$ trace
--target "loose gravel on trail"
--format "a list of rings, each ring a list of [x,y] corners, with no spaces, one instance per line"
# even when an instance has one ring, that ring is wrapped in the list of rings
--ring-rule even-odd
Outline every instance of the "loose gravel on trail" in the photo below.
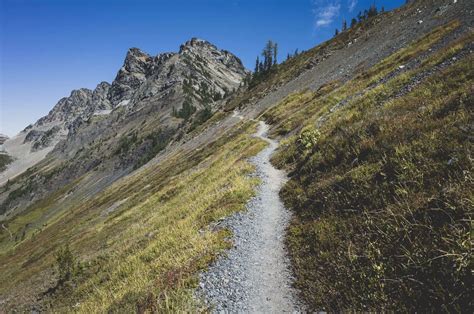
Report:
[[[285,209],[279,197],[279,192],[286,179],[285,174],[271,165],[269,160],[271,155],[278,146],[277,142],[265,137],[269,126],[260,121],[259,130],[255,135],[269,143],[268,147],[252,158],[251,162],[256,165],[256,174],[261,178],[262,182],[258,188],[256,196],[247,204],[247,211],[235,214],[224,220],[222,226],[232,230],[234,247],[212,265],[207,272],[201,274],[198,295],[204,298],[206,303],[217,312],[243,312],[276,313],[302,311],[302,305],[297,299],[296,294],[291,285],[293,280],[289,268],[289,262],[284,245],[284,235],[291,216],[289,211]]]

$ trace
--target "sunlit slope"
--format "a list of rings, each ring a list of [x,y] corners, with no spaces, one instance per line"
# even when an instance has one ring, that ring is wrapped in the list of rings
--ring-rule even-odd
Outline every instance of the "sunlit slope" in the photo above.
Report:
[[[81,264],[82,269],[69,285],[60,286],[52,295],[46,295],[43,309],[52,304],[57,309],[77,304],[77,310],[86,312],[125,309],[133,310],[140,306],[163,309],[183,309],[192,307],[191,289],[195,283],[197,270],[202,268],[221,250],[227,246],[225,231],[215,231],[211,226],[213,222],[235,211],[242,210],[245,203],[251,196],[257,180],[247,176],[253,171],[246,158],[257,153],[266,144],[249,136],[255,129],[247,124],[241,125],[211,144],[190,152],[177,152],[165,160],[116,183],[96,197],[76,206],[60,217],[54,218],[40,230],[22,240],[13,247],[4,245],[10,239],[2,234],[1,292],[6,294],[11,288],[19,299],[15,299],[13,304],[27,304],[29,300],[20,299],[35,294],[33,290],[54,287],[56,276],[52,276],[55,251],[67,243]],[[12,229],[27,222],[48,205],[46,201],[30,211],[28,216],[20,216],[7,224]],[[63,196],[53,195],[51,202]]]
[[[345,83],[331,82],[316,92],[307,91],[292,95],[266,113],[266,118],[274,124],[273,134],[288,135],[273,162],[289,170],[291,179],[281,192],[286,204],[296,213],[287,240],[297,276],[297,284],[311,308],[335,311],[346,310],[380,310],[413,311],[420,309],[459,311],[469,309],[472,295],[471,275],[472,249],[473,183],[472,142],[474,63],[472,54],[473,32],[445,41],[460,25],[454,20]]]

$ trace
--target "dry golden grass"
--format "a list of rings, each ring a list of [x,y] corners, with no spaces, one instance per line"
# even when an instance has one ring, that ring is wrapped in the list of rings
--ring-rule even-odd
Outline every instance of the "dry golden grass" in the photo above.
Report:
[[[252,196],[257,179],[247,176],[254,170],[245,158],[257,153],[266,144],[250,136],[254,129],[251,125],[243,125],[199,151],[190,153],[180,152],[157,165],[147,168],[119,181],[95,198],[77,205],[62,216],[52,220],[33,236],[27,237],[14,248],[7,248],[1,255],[1,292],[5,293],[17,283],[23,284],[32,283],[29,279],[54,266],[54,253],[65,243],[69,243],[72,251],[82,262],[82,272],[69,284],[58,288],[52,296],[46,297],[43,306],[50,307],[56,311],[66,311],[74,305],[77,312],[133,311],[143,309],[166,311],[193,310],[200,306],[192,297],[192,290],[196,283],[196,272],[206,267],[211,260],[228,245],[226,239],[229,235],[226,230],[216,231],[209,227],[215,221],[243,208],[248,199]],[[21,225],[41,214],[41,207],[8,223]],[[113,204],[120,204],[113,212],[103,215]],[[2,244],[9,241],[3,236]]]

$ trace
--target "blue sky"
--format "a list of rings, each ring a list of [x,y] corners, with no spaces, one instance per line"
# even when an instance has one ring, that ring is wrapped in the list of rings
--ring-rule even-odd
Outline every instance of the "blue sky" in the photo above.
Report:
[[[137,47],[153,55],[167,51],[177,51],[180,44],[192,37],[203,38],[238,55],[248,68],[252,68],[256,57],[267,39],[278,41],[281,60],[290,51],[307,49],[331,37],[335,28],[339,28],[343,17],[349,20],[361,10],[369,7],[373,0],[183,0],[164,1],[154,0],[0,0],[0,132],[12,136],[47,113],[61,97],[68,96],[71,90],[84,87],[93,89],[100,81],[112,81],[121,66],[128,47]],[[400,6],[405,0],[378,0],[375,4],[388,10]]]

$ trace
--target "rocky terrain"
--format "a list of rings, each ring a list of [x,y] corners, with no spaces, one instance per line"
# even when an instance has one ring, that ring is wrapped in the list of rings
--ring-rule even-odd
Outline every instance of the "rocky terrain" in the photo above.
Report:
[[[153,56],[131,47],[113,83],[101,82],[95,90],[79,89],[62,99],[48,114],[3,144],[12,159],[0,175],[0,311],[37,311],[162,312],[213,310],[261,310],[264,303],[276,311],[307,308],[313,311],[447,311],[470,312],[469,262],[472,258],[469,223],[472,219],[472,139],[473,23],[474,7],[471,1],[419,0],[367,19],[328,41],[273,67],[259,82],[247,85],[250,75],[236,56],[200,39],[190,39],[176,52]],[[254,138],[259,119],[268,122],[269,132]],[[267,162],[271,162],[288,173],[288,179]]]

